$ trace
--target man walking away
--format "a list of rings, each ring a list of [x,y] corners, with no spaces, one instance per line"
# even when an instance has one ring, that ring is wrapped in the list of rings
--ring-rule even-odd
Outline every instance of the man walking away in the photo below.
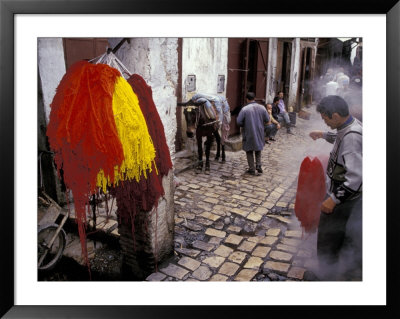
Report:
[[[321,212],[318,230],[317,243],[317,251],[320,268],[320,275],[327,280],[361,280],[362,260],[362,124],[350,115],[348,106],[344,99],[336,95],[331,95],[322,99],[318,105],[317,110],[327,125],[332,129],[336,129],[336,133],[317,131],[310,132],[311,139],[323,138],[327,141],[334,144],[327,167],[328,187],[327,197],[321,206]]]
[[[242,129],[243,149],[246,153],[249,168],[246,172],[252,175],[258,175],[263,172],[261,165],[261,152],[265,144],[264,135],[264,124],[269,122],[269,116],[264,106],[255,102],[255,94],[252,92],[248,92],[246,96],[247,104],[241,110],[237,118],[237,123]],[[255,163],[254,163],[254,155],[255,157]]]

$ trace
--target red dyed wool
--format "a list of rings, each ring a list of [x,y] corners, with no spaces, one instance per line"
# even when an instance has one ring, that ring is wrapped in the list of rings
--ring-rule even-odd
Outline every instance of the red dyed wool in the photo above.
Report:
[[[88,263],[86,247],[86,237],[85,233],[86,217],[85,207],[89,200],[90,195],[96,192],[96,179],[100,169],[104,169],[105,176],[109,175],[112,183],[114,179],[114,167],[121,164],[124,158],[122,145],[119,139],[112,108],[112,100],[115,82],[119,74],[117,70],[103,64],[91,64],[85,61],[80,61],[71,66],[60,82],[51,105],[50,120],[47,129],[50,147],[55,153],[55,160],[58,170],[63,169],[66,187],[72,191],[75,203],[75,209],[82,249],[82,253]]]
[[[152,97],[152,91],[151,87],[147,85],[144,79],[139,74],[133,74],[128,80],[128,82],[132,87],[139,100],[139,103],[147,124],[149,133],[153,141],[154,146],[156,150],[156,156],[155,160],[159,174],[160,179],[167,174],[172,167],[172,163],[168,146],[166,140],[164,128],[155,104]]]
[[[313,232],[317,229],[321,210],[320,209],[326,193],[325,178],[323,167],[320,160],[316,157],[313,159],[306,157],[303,161],[300,167],[295,204],[295,213],[303,228],[307,232]]]

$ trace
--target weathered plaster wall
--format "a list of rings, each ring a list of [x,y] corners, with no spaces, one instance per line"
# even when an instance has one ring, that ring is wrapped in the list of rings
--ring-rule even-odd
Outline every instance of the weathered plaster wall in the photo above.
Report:
[[[228,57],[228,38],[184,38],[182,44],[182,80],[183,84],[182,91],[182,100],[186,100],[196,93],[204,93],[217,94],[217,89],[218,81],[218,75],[225,75],[225,88],[224,92],[218,94],[226,96],[227,65]],[[189,75],[196,75],[196,90],[193,92],[188,92],[186,84],[188,74]]]
[[[52,101],[59,83],[66,71],[62,38],[38,38],[38,57],[39,73],[41,82],[46,123],[49,121],[50,105]]]
[[[131,38],[129,42],[125,42],[115,54],[123,63],[132,74],[135,73],[141,75],[151,87],[153,92],[153,98],[163,124],[167,141],[171,154],[175,152],[176,119],[176,108],[177,100],[176,93],[178,77],[178,38]],[[109,39],[110,46],[114,47],[120,42],[121,38]]]
[[[293,107],[293,109],[295,109],[297,93],[298,86],[298,82],[300,77],[300,50],[301,52],[300,43],[300,38],[295,38],[294,40],[293,38],[292,49],[291,71],[290,78],[290,83],[289,100],[287,106],[288,107]]]
[[[183,38],[182,45],[182,101],[188,101],[195,93],[201,93],[216,94],[226,96],[228,52],[228,38]],[[187,139],[186,134],[182,135],[186,145],[186,149],[193,152],[197,152],[197,143],[192,139]],[[196,75],[196,87],[195,91],[188,92],[187,82],[188,75]],[[217,94],[218,82],[218,75],[225,75],[225,81],[224,92]],[[182,114],[182,127],[185,132],[186,129],[186,122]]]
[[[270,38],[269,41],[268,64],[267,80],[266,89],[266,102],[268,103],[272,103],[277,91],[276,85],[277,81],[276,77],[277,65],[277,57],[278,39],[276,38]]]

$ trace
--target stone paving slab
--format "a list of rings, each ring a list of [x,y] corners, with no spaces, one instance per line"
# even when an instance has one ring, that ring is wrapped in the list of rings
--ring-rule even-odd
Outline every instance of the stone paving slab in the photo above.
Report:
[[[211,280],[209,281],[221,281],[223,282],[228,280],[228,277],[221,274],[217,274],[215,275],[209,279]]]
[[[237,226],[233,226],[231,225],[227,228],[227,232],[232,233],[238,234],[241,230],[241,228]]]
[[[242,242],[242,244],[238,247],[238,251],[239,250],[247,252],[251,252],[254,249],[257,244],[257,243],[246,240],[247,241]]]
[[[205,218],[209,219],[213,221],[216,221],[220,219],[222,217],[215,214],[209,212],[205,212],[199,215]]]
[[[175,265],[171,263],[166,267],[159,270],[161,272],[169,276],[182,280],[184,276],[188,274],[189,272],[189,271],[181,267]]]
[[[196,241],[193,243],[193,247],[196,248],[207,251],[211,251],[215,246],[215,245],[203,242],[204,241]]]
[[[226,244],[239,245],[240,243],[243,239],[243,237],[238,235],[232,234],[231,234],[226,238],[225,243]]]
[[[263,262],[263,259],[259,257],[255,257],[251,256],[244,266],[244,268],[257,269],[258,269]]]
[[[293,255],[288,253],[283,252],[275,250],[274,250],[270,252],[269,256],[273,259],[280,261],[284,261],[288,262],[292,259]]]
[[[263,246],[257,246],[255,250],[253,251],[252,255],[258,257],[265,258],[267,256],[271,249],[271,247]]]
[[[279,273],[287,273],[290,267],[290,265],[289,263],[277,262],[271,261],[267,261],[264,267],[264,269],[266,268],[272,270],[273,270]]]
[[[292,267],[289,272],[288,275],[289,278],[293,278],[301,280],[304,276],[304,274],[306,270],[305,268],[297,267]]]
[[[225,260],[225,258],[220,256],[211,256],[213,257],[208,257],[203,260],[202,262],[206,264],[210,267],[213,268],[217,268],[221,266],[221,265]]]
[[[196,270],[201,264],[202,263],[194,259],[188,257],[184,257],[179,260],[178,264],[192,271]]]
[[[207,228],[205,232],[206,235],[222,238],[225,238],[226,234],[226,232],[217,230],[212,228]]]
[[[228,259],[236,263],[240,264],[244,261],[247,256],[247,254],[245,252],[235,251],[228,257]]]
[[[248,216],[250,212],[248,211],[236,208],[232,208],[234,209],[231,209],[231,212],[238,215],[245,217],[247,217]]]
[[[192,273],[193,277],[197,279],[202,281],[207,280],[212,276],[212,272],[208,267],[204,266],[200,266],[197,270]]]
[[[228,257],[233,251],[233,249],[223,245],[219,246],[214,252],[216,254],[223,257]]]
[[[258,270],[248,269],[243,269],[243,270],[239,272],[239,273],[235,278],[234,280],[237,281],[251,281],[255,276],[258,272]]]
[[[159,272],[154,272],[156,273],[153,273],[146,278],[146,281],[162,281],[168,277],[164,274]]]
[[[195,223],[191,222],[184,222],[183,221],[182,226],[190,230],[195,231],[197,232],[202,230],[203,228],[203,227]]]
[[[281,231],[281,229],[279,228],[271,228],[267,230],[266,235],[269,236],[274,236],[276,237],[280,235]]]
[[[247,214],[247,219],[251,220],[252,221],[257,222],[261,220],[262,219],[262,215],[252,212],[248,215]]]
[[[274,245],[278,240],[279,238],[275,236],[267,236],[258,242],[261,244],[262,244],[270,246]]]
[[[230,262],[225,262],[221,267],[219,270],[219,274],[221,274],[225,275],[229,277],[234,275],[238,270],[240,267],[238,264]]]

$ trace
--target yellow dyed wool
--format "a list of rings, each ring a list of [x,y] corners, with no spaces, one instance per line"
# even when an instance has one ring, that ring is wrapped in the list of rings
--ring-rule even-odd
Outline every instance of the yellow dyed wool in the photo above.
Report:
[[[117,185],[120,179],[119,176],[118,166],[115,166],[114,169],[114,173],[115,179],[114,183],[112,183],[110,178],[108,175],[106,179],[106,177],[103,170],[101,169],[97,175],[97,181],[96,185],[101,188],[102,188],[104,194],[107,190],[107,185],[110,186],[113,184]]]
[[[119,167],[115,167],[115,173],[114,184],[116,185],[121,180],[130,180],[134,179],[138,182],[142,173],[146,179],[147,177],[146,169],[150,171],[155,158],[155,149],[147,127],[146,121],[140,108],[138,98],[127,81],[122,77],[118,77],[116,81],[115,86],[112,105],[114,116],[119,138],[122,145],[124,156],[124,160]],[[97,185],[105,190],[107,185],[111,184],[110,178],[104,176],[104,172],[100,171],[97,177]]]

